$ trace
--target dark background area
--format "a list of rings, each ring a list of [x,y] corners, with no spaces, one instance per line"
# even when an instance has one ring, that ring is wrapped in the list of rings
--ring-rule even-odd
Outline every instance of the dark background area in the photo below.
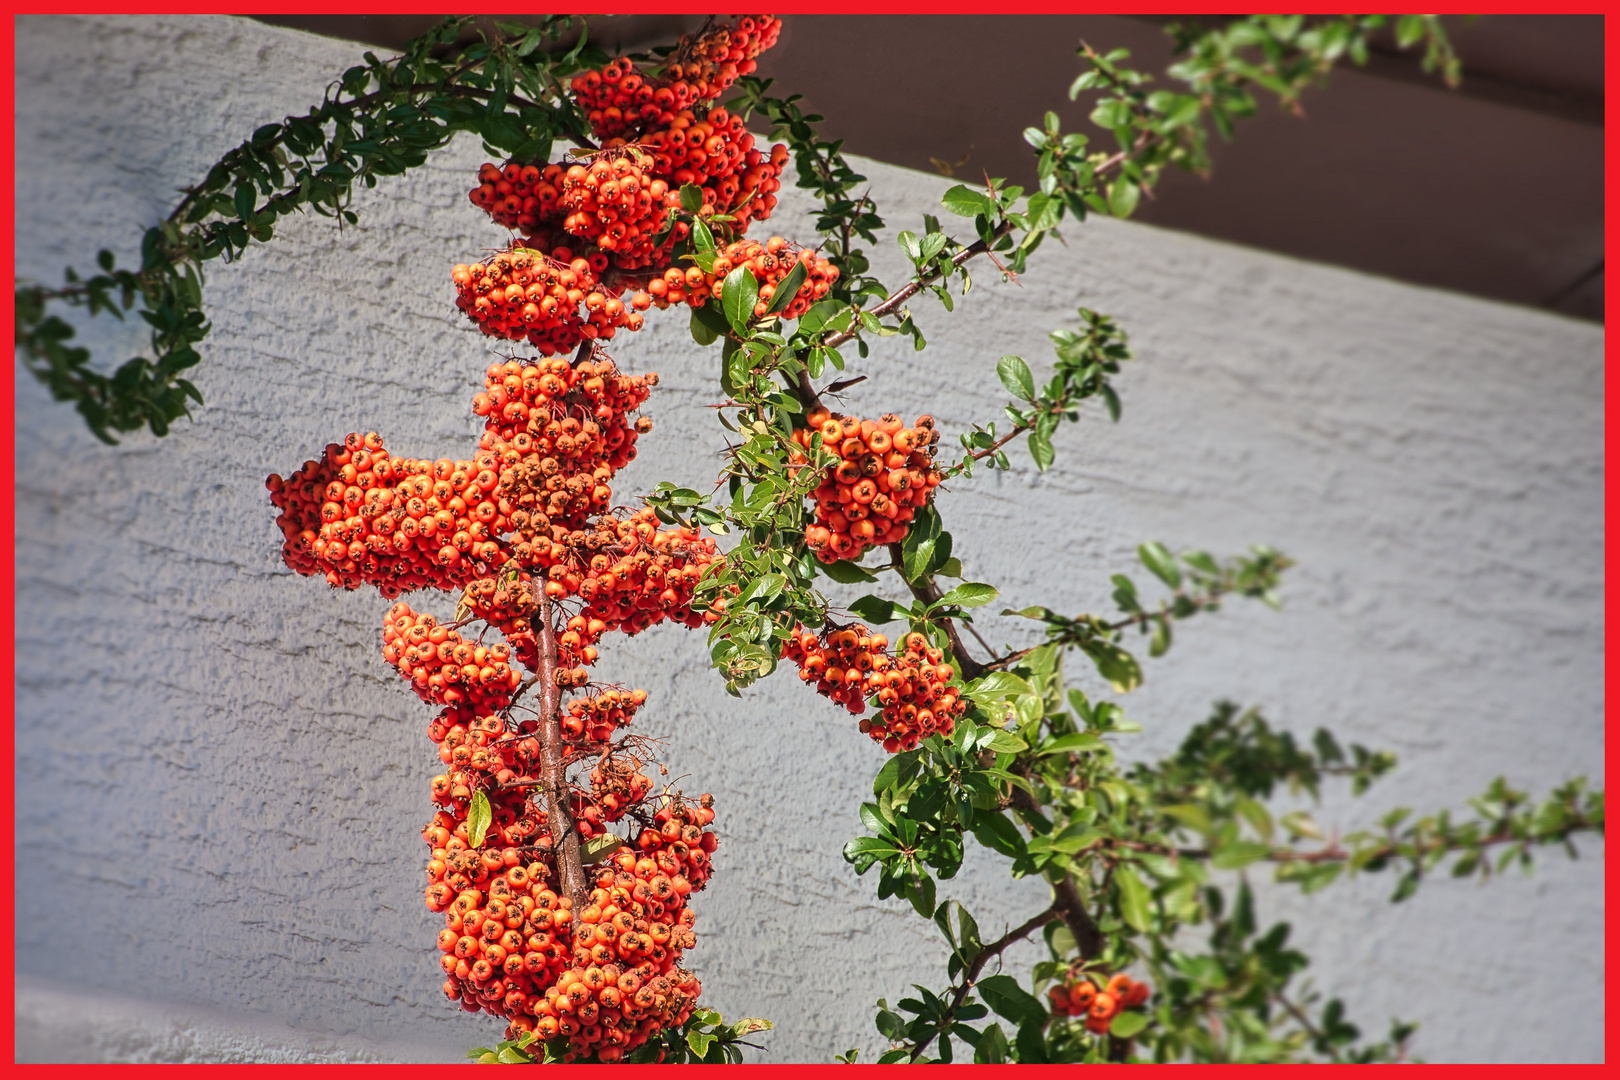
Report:
[[[1500,15],[1447,21],[1464,65],[1463,85],[1454,91],[1421,69],[1419,55],[1385,44],[1362,69],[1346,65],[1305,98],[1303,120],[1264,103],[1259,116],[1240,124],[1233,143],[1214,142],[1212,176],[1167,172],[1154,201],[1143,200],[1137,220],[1386,276],[1601,321],[1603,317],[1603,17],[1590,15]],[[1086,120],[1090,104],[1067,100],[1067,87],[1082,66],[1074,51],[1082,39],[1099,49],[1129,48],[1134,67],[1160,73],[1172,58],[1163,18],[1148,16],[789,16],[777,47],[761,57],[759,75],[775,79],[777,94],[801,93],[804,109],[824,115],[823,135],[845,139],[848,151],[900,165],[981,182],[986,174],[1033,186],[1035,162],[1020,133],[1052,108],[1067,129],[1097,132]],[[427,15],[273,15],[260,20],[395,50],[439,20]],[[590,30],[608,51],[634,51],[665,43],[702,24],[701,14],[593,17]]]

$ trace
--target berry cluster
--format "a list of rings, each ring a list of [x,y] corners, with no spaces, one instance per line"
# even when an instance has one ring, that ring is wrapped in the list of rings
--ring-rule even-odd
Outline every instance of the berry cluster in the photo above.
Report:
[[[701,989],[697,979],[678,965],[684,951],[694,943],[692,912],[686,907],[686,897],[706,884],[717,838],[704,827],[713,821],[712,799],[706,795],[696,806],[675,799],[656,813],[634,843],[611,856],[596,875],[586,906],[569,920],[568,965],[538,999],[529,1000],[529,1015],[513,1014],[509,1035],[532,1030],[544,1039],[566,1036],[570,1049],[564,1060],[594,1055],[598,1061],[615,1061],[663,1028],[684,1024]]]
[[[1088,976],[1079,975],[1049,989],[1048,994],[1054,1016],[1085,1018],[1085,1027],[1095,1035],[1107,1032],[1115,1016],[1126,1009],[1138,1007],[1148,1000],[1152,990],[1147,983],[1133,980],[1124,973],[1116,973],[1101,987]]]
[[[609,629],[635,633],[667,618],[697,627],[718,617],[693,606],[696,583],[720,557],[713,542],[689,530],[660,530],[653,511],[610,514],[611,482],[652,422],[630,415],[644,403],[658,376],[626,376],[592,345],[573,362],[550,357],[493,364],[473,405],[485,428],[473,461],[394,459],[376,434],[352,435],[287,478],[269,477],[287,564],[301,574],[323,574],[333,586],[375,585],[388,596],[424,586],[462,590],[457,623],[448,626],[399,602],[389,611],[383,630],[383,653],[424,699],[443,707],[427,728],[446,770],[429,782],[438,813],[423,834],[431,849],[426,904],[447,919],[440,941],[446,994],[466,1008],[508,1018],[508,1038],[526,1030],[566,1040],[566,1058],[610,1061],[690,1014],[699,983],[676,964],[694,940],[684,898],[710,874],[712,800],[689,806],[671,791],[656,796],[639,760],[622,756],[638,736],[614,740],[646,701],[646,691],[590,686],[597,642]],[[588,901],[560,895],[564,871],[555,829],[575,832],[598,853],[613,848],[608,826],[627,818],[640,828],[638,843],[609,866],[586,866],[598,886]],[[552,672],[557,690],[586,692],[567,701],[545,694],[557,711],[548,716],[516,705],[523,684],[519,666]],[[457,629],[477,618],[504,639],[487,646]],[[566,780],[590,755],[597,758],[587,787]],[[471,833],[474,807],[486,804],[490,818]],[[569,820],[550,821],[547,804]]]
[[[751,74],[756,70],[756,57],[777,44],[782,24],[780,19],[767,15],[743,16],[735,27],[724,25],[704,29],[698,35],[684,35],[662,69],[663,77],[676,83],[690,83],[698,100],[713,98],[728,89],[738,77]]]
[[[546,1039],[567,1039],[566,1061],[589,1057],[612,1062],[664,1028],[684,1024],[701,989],[695,977],[678,966],[683,952],[695,943],[686,897],[706,884],[717,839],[705,826],[713,821],[712,799],[706,795],[696,807],[672,796],[649,820],[633,847],[624,844],[594,876],[595,887],[581,911],[554,890],[547,861],[533,856],[551,851],[552,838],[531,798],[506,796],[496,802],[493,822],[473,849],[465,812],[440,811],[422,835],[430,848],[428,906],[446,917],[438,938],[445,995],[468,1009],[508,1018],[508,1037],[531,1031]],[[607,776],[599,765],[577,826],[584,835],[601,835],[600,819],[618,820],[643,808],[652,783],[633,765],[616,765]],[[501,722],[492,716],[469,730],[458,724],[446,732],[440,754],[460,763],[498,756],[525,758],[533,735],[499,736]],[[492,749],[502,743],[520,748],[497,756]],[[515,799],[527,805],[522,818],[510,804]]]
[[[669,125],[678,111],[719,96],[739,78],[756,70],[756,57],[777,43],[782,21],[770,16],[744,16],[735,27],[724,25],[683,37],[660,67],[648,72],[638,72],[627,58],[616,59],[599,71],[587,72],[573,78],[570,89],[596,135],[604,139],[639,134]]]
[[[665,128],[646,134],[638,145],[652,156],[654,174],[668,179],[675,189],[690,183],[700,188],[704,197],[698,216],[728,214],[734,219],[723,226],[734,235],[741,235],[753,220],[765,220],[776,207],[781,173],[789,158],[786,145],[776,144],[767,155],[755,147],[755,139],[739,117],[723,108],[712,108],[701,117],[690,109],[679,112]]]
[[[571,235],[595,243],[600,250],[618,258],[616,263],[622,268],[648,263],[656,246],[655,236],[666,231],[671,210],[680,204],[668,181],[653,177],[653,158],[636,147],[602,151],[589,161],[573,164],[564,171],[557,165],[548,166],[547,173],[559,170],[560,194],[557,203],[564,216],[561,225]]]
[[[650,299],[642,293],[633,294],[628,305],[618,296],[622,290],[603,285],[599,275],[606,266],[606,256],[597,251],[589,258],[563,259],[573,253],[567,248],[555,248],[550,256],[538,250],[520,246],[496,254],[485,263],[459,264],[451,270],[457,293],[457,304],[487,335],[512,340],[526,340],[547,357],[573,350],[582,339],[611,339],[619,328],[638,331]]]
[[[678,244],[690,236],[691,224],[677,219],[681,187],[690,184],[702,191],[697,215],[724,237],[739,237],[774,210],[788,151],[782,144],[763,153],[739,116],[707,105],[741,75],[753,72],[758,53],[776,43],[781,21],[768,16],[749,16],[684,39],[659,70],[639,73],[627,58],[574,78],[571,91],[603,143],[600,149],[572,163],[484,163],[469,198],[500,224],[521,233],[524,239],[491,259],[453,268],[458,307],[490,336],[527,341],[548,356],[571,349],[582,339],[611,339],[618,329],[639,330],[649,297],[638,291],[626,301],[623,294],[645,278],[663,283]],[[713,292],[683,278],[670,302],[705,302]],[[804,296],[825,295],[828,265],[811,257],[805,263],[819,278],[807,284]],[[796,318],[809,305],[796,300],[787,317]]]
[[[488,213],[499,225],[528,234],[538,229],[541,219],[555,217],[559,193],[556,185],[562,166],[550,165],[543,171],[535,165],[520,165],[514,162],[501,167],[486,162],[480,168],[478,175],[479,185],[469,192],[470,200]]]
[[[860,721],[859,729],[892,753],[912,750],[924,739],[937,732],[947,736],[953,732],[956,718],[967,710],[958,688],[949,684],[956,674],[941,650],[929,646],[923,634],[912,632],[903,640],[904,650],[897,657],[889,654],[887,637],[858,624],[845,627],[829,627],[822,636],[800,626],[789,638],[781,655],[799,665],[801,681],[814,683],[816,690],[860,716],[870,699],[881,711]]]
[[[903,541],[917,510],[925,506],[943,477],[933,466],[931,450],[939,438],[931,416],[923,415],[908,429],[895,414],[886,414],[875,421],[835,416],[819,407],[808,416],[809,427],[795,430],[793,440],[808,451],[816,434],[821,436],[823,448],[838,454],[841,460],[828,469],[815,493],[815,522],[805,530],[807,543],[823,562],[857,559],[872,547]],[[800,454],[793,463],[804,464],[809,458]]]
[[[628,414],[640,408],[659,379],[656,373],[634,376],[622,374],[609,358],[571,363],[561,357],[525,363],[514,360],[492,365],[486,370],[486,391],[473,397],[473,413],[485,418],[485,433],[479,447],[497,454],[503,466],[496,488],[504,501],[525,514],[510,520],[520,539],[535,544],[541,537],[563,543],[593,515],[606,510],[612,493],[607,481],[634,458],[637,437],[651,430],[650,419],[631,420]],[[534,562],[520,549],[518,559],[526,565],[550,566],[543,554]]]
[[[781,237],[772,237],[763,244],[753,240],[741,240],[719,249],[711,272],[706,273],[696,266],[686,269],[670,268],[661,276],[652,278],[645,286],[652,305],[661,308],[684,302],[694,307],[700,307],[719,291],[724,278],[737,267],[746,265],[758,284],[759,295],[754,312],[755,317],[764,317],[774,301],[777,289],[798,263],[803,265],[806,274],[793,297],[779,313],[783,318],[796,319],[816,301],[826,297],[839,275],[837,268],[811,250],[797,248]]]
[[[509,526],[495,496],[499,464],[495,455],[483,450],[471,461],[442,458],[434,461],[390,457],[377,433],[349,434],[343,444],[328,444],[320,461],[310,461],[286,478],[272,474],[266,481],[284,538],[283,557],[288,566],[301,575],[324,575],[332,586],[353,589],[369,582],[390,598],[421,587],[456,588],[501,560],[500,536]]]
[[[432,614],[419,614],[402,601],[391,608],[384,627],[384,656],[412,686],[423,700],[438,704],[457,705],[464,703],[481,716],[505,707],[521,680],[518,672],[510,666],[510,648],[502,642],[487,647],[464,639],[460,633],[439,624]]]

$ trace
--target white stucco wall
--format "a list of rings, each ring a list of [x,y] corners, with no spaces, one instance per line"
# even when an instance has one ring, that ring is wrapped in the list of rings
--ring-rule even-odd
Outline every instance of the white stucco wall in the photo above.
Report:
[[[37,1059],[455,1058],[498,1026],[452,1009],[440,996],[418,834],[437,761],[422,731],[429,715],[379,657],[383,601],[288,574],[262,483],[350,430],[381,430],[397,453],[465,455],[477,429],[467,408],[491,349],[452,309],[448,266],[500,242],[464,197],[481,149],[464,137],[415,173],[357,195],[358,228],[309,217],[209,278],[212,333],[196,378],[208,404],[161,442],[139,434],[106,449],[16,365],[16,952],[18,1054]],[[1010,604],[1106,611],[1109,572],[1131,569],[1141,539],[1228,553],[1265,541],[1296,557],[1281,615],[1243,603],[1187,624],[1126,705],[1147,730],[1129,752],[1161,755],[1222,696],[1262,706],[1274,723],[1397,751],[1401,769],[1358,802],[1331,794],[1317,816],[1355,828],[1389,806],[1456,807],[1500,773],[1536,793],[1577,772],[1603,783],[1602,332],[1599,327],[1106,220],[1043,248],[1021,287],[993,284],[987,268],[955,317],[918,305],[932,347],[882,342],[846,402],[859,413],[933,411],[948,438],[1000,409],[994,358],[1014,351],[1044,370],[1047,333],[1084,304],[1119,317],[1141,356],[1119,380],[1126,416],[1116,428],[1094,415],[1061,436],[1056,467],[960,482],[941,502],[971,578],[997,583]],[[811,1061],[877,1042],[870,1003],[940,976],[938,936],[905,906],[878,902],[838,855],[882,755],[838,712],[783,675],[733,701],[706,668],[702,639],[671,627],[605,646],[600,672],[652,691],[641,729],[664,738],[672,771],[717,796],[722,844],[690,957],[714,1008],[775,1019],[768,1060]],[[305,108],[361,48],[228,18],[27,17],[17,20],[16,272],[49,282],[108,245],[127,257],[182,187],[255,126]],[[1318,985],[1345,996],[1353,1019],[1376,1036],[1392,1014],[1424,1021],[1413,1049],[1432,1060],[1600,1061],[1603,1047],[1603,844],[1586,840],[1578,864],[1550,854],[1533,879],[1434,883],[1393,909],[1386,877],[1352,881],[1310,898],[1265,889],[1263,916],[1291,919]],[[648,408],[659,424],[616,490],[713,479],[713,354],[692,347],[681,318],[655,318],[613,350],[624,367],[665,377]],[[974,908],[988,934],[1036,909],[1041,886],[1002,878],[998,859],[977,857],[948,891]],[[863,163],[896,229],[936,206],[943,179]],[[102,358],[134,355],[144,335],[104,320],[85,335]],[[988,618],[987,637],[1027,643],[1031,624]],[[805,200],[789,196],[771,226],[791,235]]]

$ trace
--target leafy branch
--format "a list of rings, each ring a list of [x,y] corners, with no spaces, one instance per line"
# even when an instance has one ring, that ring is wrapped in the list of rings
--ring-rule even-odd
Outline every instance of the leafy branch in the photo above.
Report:
[[[438,55],[455,44],[469,20],[452,18],[409,44],[404,54],[386,62],[367,52],[364,64],[348,69],[309,113],[262,126],[186,190],[173,211],[143,234],[139,268],[119,267],[112,251],[97,253],[99,273],[85,278],[70,267],[60,288],[25,282],[15,292],[15,343],[24,363],[58,401],[73,402],[94,435],[115,444],[115,433],[147,428],[160,437],[203,396],[185,374],[202,360],[197,347],[212,329],[203,312],[204,264],[217,259],[235,261],[254,243],[269,242],[280,219],[306,209],[351,225],[359,220],[350,206],[356,183],[374,188],[379,180],[419,166],[458,131],[477,131],[490,151],[526,160],[546,158],[556,138],[590,146],[581,116],[560,90],[559,78],[601,58],[582,33],[574,45],[556,55],[545,50],[577,22],[574,16],[548,16],[536,27],[502,23],[449,62]],[[151,327],[151,358],[134,357],[109,375],[93,366],[89,349],[71,344],[77,330],[56,311],[63,306],[122,319],[133,310]]]

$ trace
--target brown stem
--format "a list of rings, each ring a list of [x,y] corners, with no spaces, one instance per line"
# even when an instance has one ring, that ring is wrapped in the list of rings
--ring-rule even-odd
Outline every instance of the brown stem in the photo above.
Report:
[[[1060,881],[1053,883],[1054,899],[1052,910],[1069,927],[1083,960],[1091,960],[1100,955],[1104,945],[1103,936],[1087,910],[1072,876],[1065,875]],[[1011,802],[1014,807],[1032,816],[1040,816],[1040,807],[1034,797],[1022,788],[1015,785],[1011,787]],[[1022,767],[1015,761],[1011,771],[1027,778],[1029,769],[1027,763]]]
[[[1061,916],[1055,905],[1034,916],[1019,926],[1009,931],[990,945],[984,946],[963,974],[962,982],[953,995],[947,1017],[962,1005],[983,969],[991,958],[999,956],[1006,948]],[[910,1055],[910,1061],[916,1061],[936,1036],[930,1034],[914,1046]]]
[[[942,275],[939,270],[927,275],[914,278],[869,312],[876,317],[882,318],[899,310],[908,299],[929,283]],[[1009,233],[1012,228],[1011,222],[1004,222],[993,234],[990,241],[979,240],[957,252],[949,261],[952,270],[958,268],[975,256],[988,252],[993,243]],[[853,327],[849,330],[829,337],[821,344],[825,347],[834,348],[856,337],[857,330]]]
[[[568,787],[565,776],[568,753],[559,724],[562,692],[555,678],[558,668],[558,649],[550,599],[542,593],[539,633],[539,677],[541,689],[539,728],[543,752],[542,789],[547,806],[548,827],[553,839],[562,893],[571,897],[575,913],[583,910],[588,891],[580,851],[580,839],[571,811]]]
[[[1072,877],[1067,875],[1054,885],[1054,909],[1073,935],[1082,959],[1091,960],[1100,955],[1104,946],[1103,935],[1090,915]]]
[[[1114,632],[1145,623],[1162,617],[1171,618],[1184,618],[1211,607],[1231,590],[1215,585],[1205,596],[1192,598],[1193,610],[1186,616],[1174,616],[1167,608],[1156,611],[1144,611],[1109,624],[1103,624],[1103,632]],[[1031,654],[1041,646],[1033,646],[999,657],[994,657],[985,664],[985,671],[1003,669]]]
[[[1279,991],[1274,996],[1275,1000],[1279,1002],[1308,1035],[1319,1042],[1323,1041],[1323,1034],[1320,1029],[1316,1027],[1305,1013],[1283,993]],[[1337,1053],[1330,1050],[1330,1054],[1333,1060],[1339,1060]]]
[[[801,368],[797,377],[797,391],[807,415],[816,409],[825,407],[812,384],[807,369]]]
[[[1498,831],[1472,841],[1456,841],[1444,836],[1416,845],[1414,853],[1419,857],[1442,851],[1472,847],[1486,847],[1518,842],[1549,843],[1573,833],[1598,828],[1595,822],[1583,816],[1567,822],[1558,833],[1550,837],[1522,836],[1508,829]],[[1267,861],[1281,863],[1295,862],[1312,864],[1347,861],[1357,853],[1332,842],[1326,847],[1316,851],[1298,851],[1284,847],[1274,848],[1261,858]],[[1165,845],[1109,838],[1082,849],[1080,853],[1104,847],[1119,848],[1179,858],[1202,860],[1212,858],[1213,852],[1206,848],[1178,848]],[[1366,857],[1370,861],[1402,854],[1397,841],[1387,841]]]
[[[985,667],[969,655],[953,620],[942,618],[938,621],[943,625],[947,633],[953,656],[957,661],[963,681],[971,681],[984,673]],[[906,582],[915,597],[929,606],[936,602],[943,596],[933,579],[929,577],[919,582]],[[899,543],[891,543],[889,547],[893,563],[900,568],[900,576],[905,579],[903,546]]]

